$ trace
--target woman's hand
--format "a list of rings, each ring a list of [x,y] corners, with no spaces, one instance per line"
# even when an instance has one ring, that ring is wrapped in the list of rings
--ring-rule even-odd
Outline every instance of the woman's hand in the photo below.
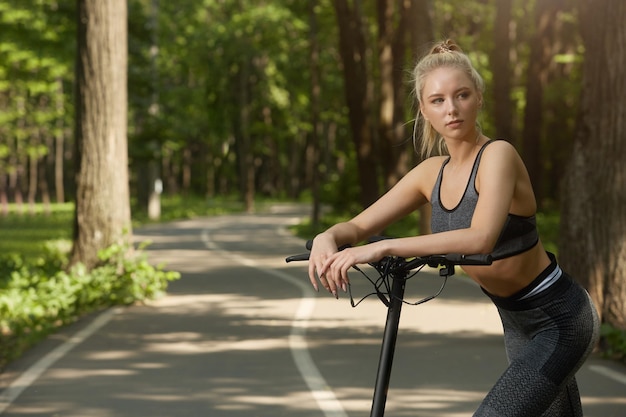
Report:
[[[318,289],[315,277],[316,271],[320,282],[323,286],[337,298],[339,287],[346,293],[349,283],[348,270],[353,266],[359,264],[363,264],[380,260],[384,255],[381,242],[377,242],[361,246],[348,248],[338,252],[335,246],[335,252],[327,251],[325,255],[321,255],[311,253],[313,261],[309,260],[309,275],[315,289]],[[318,244],[317,237],[315,243]]]
[[[337,245],[331,235],[322,233],[315,237],[309,258],[309,278],[315,290],[319,292],[318,279],[322,286],[337,297],[336,286],[332,287],[324,275],[321,271],[325,262],[334,254],[338,252]]]

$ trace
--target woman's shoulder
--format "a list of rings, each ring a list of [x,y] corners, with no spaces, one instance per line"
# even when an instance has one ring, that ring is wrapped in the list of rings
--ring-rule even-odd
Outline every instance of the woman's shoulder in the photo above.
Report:
[[[515,147],[512,143],[505,139],[490,139],[485,145],[485,152],[488,150],[499,152],[506,152],[510,153],[519,154],[518,153]]]
[[[448,157],[446,156],[432,156],[425,159],[415,166],[407,175],[407,177],[421,184],[428,186],[434,184],[441,168]]]
[[[508,141],[504,139],[496,139],[494,140],[490,140],[484,149],[482,159],[491,159],[495,158],[502,162],[521,162],[522,160],[520,155],[514,145]]]
[[[518,178],[527,177],[527,172],[526,167],[519,153],[513,144],[502,139],[492,141],[484,149],[478,172],[480,177],[482,172],[492,177],[498,177],[504,175],[508,176],[512,175]]]
[[[413,183],[418,185],[424,195],[429,197],[432,189],[443,164],[448,158],[448,156],[432,156],[422,161],[408,173],[407,177],[413,181]]]
[[[418,167],[421,167],[422,169],[429,170],[435,169],[439,170],[443,164],[443,163],[450,157],[446,155],[442,155],[440,156],[432,156],[425,159],[419,164],[418,163]]]

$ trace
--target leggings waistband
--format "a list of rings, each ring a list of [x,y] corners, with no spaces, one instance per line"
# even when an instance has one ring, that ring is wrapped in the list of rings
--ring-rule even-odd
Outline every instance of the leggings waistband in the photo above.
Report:
[[[492,299],[493,303],[497,306],[509,310],[525,310],[535,308],[541,306],[548,300],[553,298],[557,294],[562,293],[574,283],[569,275],[561,271],[554,254],[547,252],[551,262],[530,284],[516,293],[508,297],[499,297],[489,293],[483,288],[483,292]]]

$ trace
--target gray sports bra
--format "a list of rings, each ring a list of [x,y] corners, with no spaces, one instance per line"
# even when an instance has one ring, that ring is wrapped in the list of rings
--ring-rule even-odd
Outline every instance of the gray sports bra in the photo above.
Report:
[[[440,191],[444,168],[451,158],[445,160],[441,168],[431,196],[432,211],[431,220],[431,229],[433,233],[465,228],[469,228],[478,199],[478,193],[475,186],[476,177],[481,157],[486,146],[494,141],[490,140],[480,149],[473,166],[463,197],[457,206],[450,210],[445,208],[440,202]],[[535,246],[539,240],[535,216],[526,217],[514,215],[509,213],[501,233],[491,255],[496,260],[513,256],[526,251]]]

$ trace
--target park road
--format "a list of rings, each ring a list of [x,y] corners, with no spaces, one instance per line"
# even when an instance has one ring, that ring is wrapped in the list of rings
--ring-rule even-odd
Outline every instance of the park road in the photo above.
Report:
[[[85,318],[46,340],[10,366],[0,377],[0,415],[7,417],[61,416],[66,417],[173,417],[177,416],[228,417],[352,417],[369,415],[386,307],[372,296],[353,309],[343,293],[337,301],[326,293],[314,294],[306,277],[306,263],[285,264],[285,256],[303,251],[303,241],[290,235],[285,227],[302,217],[303,206],[280,205],[265,213],[254,215],[232,215],[149,226],[135,232],[137,241],[152,240],[148,250],[151,261],[182,272],[182,279],[172,283],[167,296],[145,305],[116,308]],[[442,295],[428,304],[404,307],[387,405],[388,416],[456,417],[470,416],[506,365],[497,312],[475,284],[459,274],[451,278]],[[626,369],[620,365],[594,357],[583,366],[578,376],[586,417],[626,417]],[[416,299],[438,288],[438,276],[427,270],[407,283],[407,299]],[[366,281],[356,272],[351,275],[354,294],[367,294]]]

